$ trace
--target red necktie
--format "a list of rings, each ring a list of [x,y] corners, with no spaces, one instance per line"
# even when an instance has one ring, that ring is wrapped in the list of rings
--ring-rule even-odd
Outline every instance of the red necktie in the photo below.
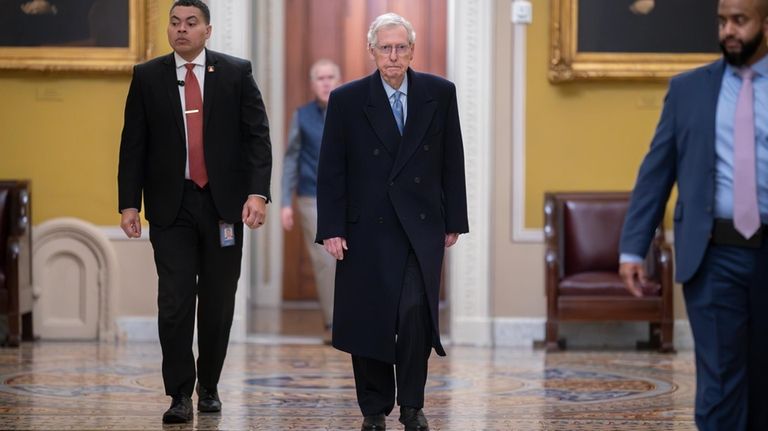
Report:
[[[203,108],[202,97],[199,83],[193,71],[195,65],[191,63],[184,65],[187,69],[184,88],[185,94],[185,111],[187,123],[187,141],[190,179],[197,185],[202,188],[208,183],[208,177],[205,162],[203,143]]]

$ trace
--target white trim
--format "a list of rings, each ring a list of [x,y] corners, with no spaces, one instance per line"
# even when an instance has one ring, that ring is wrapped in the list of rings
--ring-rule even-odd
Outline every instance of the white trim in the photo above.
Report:
[[[149,240],[149,228],[145,223],[142,227],[142,232],[140,238],[128,238],[120,226],[107,226],[109,225],[95,226],[110,241],[126,241],[133,240],[131,241]]]
[[[125,316],[116,319],[116,327],[119,340],[134,342],[159,342],[158,325],[157,317],[145,316]]]
[[[282,335],[259,334],[251,334],[246,338],[246,342],[250,344],[271,345],[322,345],[323,341],[321,337],[294,336]]]
[[[647,338],[648,332],[647,323],[639,322],[615,322],[595,323],[569,322],[560,324],[560,333],[567,341],[569,346],[601,346],[634,348],[635,341]],[[495,347],[513,347],[532,348],[535,342],[540,342],[544,339],[546,318],[514,318],[498,317],[493,319]],[[693,348],[693,339],[688,320],[684,319],[679,319],[674,321],[674,347],[679,350],[689,350]]]
[[[285,79],[284,66],[284,2],[280,0],[257,0],[254,4],[253,14],[248,15],[253,31],[252,36],[256,42],[253,47],[254,67],[254,75],[264,97],[269,119],[272,148],[272,195],[276,200],[268,206],[267,224],[254,234],[254,268],[250,302],[263,306],[279,306],[282,301],[283,233],[280,221],[280,183],[282,171],[284,144],[284,83]]]
[[[518,242],[542,242],[544,238],[542,229],[525,228],[526,176],[526,96],[527,78],[526,74],[527,60],[527,24],[513,24],[512,80],[512,137],[513,159],[512,210],[512,240]]]
[[[251,60],[252,25],[251,20],[251,0],[231,0],[223,1],[209,0],[208,4],[211,11],[211,23],[213,27],[212,35],[208,42],[208,47],[213,50],[241,58]],[[251,287],[251,269],[252,265],[251,252],[251,243],[254,236],[248,228],[244,228],[243,247],[241,265],[241,271],[236,294],[234,315],[229,338],[234,342],[243,341],[247,335],[247,326],[248,298]]]
[[[33,228],[33,248],[32,252],[33,266],[36,270],[40,270],[42,262],[37,262],[36,258],[38,250],[44,249],[47,243],[56,241],[63,238],[70,239],[81,243],[86,246],[96,259],[98,266],[98,340],[103,341],[114,341],[115,337],[114,315],[117,290],[119,285],[118,274],[119,270],[117,257],[114,249],[106,236],[94,225],[81,219],[65,217],[49,220]],[[43,286],[33,285],[34,303],[43,293]],[[36,323],[35,327],[39,328],[40,319],[44,318],[39,311],[33,311]]]
[[[448,250],[447,281],[450,298],[451,324],[451,339],[457,344],[488,345],[492,343],[490,312],[490,299],[491,189],[493,158],[492,120],[493,40],[495,4],[484,0],[448,0],[448,56],[447,67],[448,77],[455,81],[463,136],[466,172],[470,233],[462,236],[456,246]]]
[[[207,45],[210,49],[245,59],[251,59],[251,8],[252,2],[248,0],[228,0],[224,1],[210,0],[208,2],[211,14],[212,33]]]

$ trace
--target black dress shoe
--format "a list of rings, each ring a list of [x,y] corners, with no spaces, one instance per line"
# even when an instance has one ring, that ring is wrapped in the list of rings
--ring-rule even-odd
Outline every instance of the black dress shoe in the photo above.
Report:
[[[198,384],[196,389],[198,396],[198,411],[207,413],[214,412],[220,412],[221,410],[222,404],[218,395],[216,388],[210,389]]]
[[[163,423],[186,423],[191,421],[193,417],[192,405],[192,401],[190,397],[183,395],[177,395],[179,396],[174,396],[170,407],[163,415]]]
[[[399,421],[405,425],[405,431],[428,431],[429,428],[427,420],[421,408],[404,407],[400,406],[400,416]]]
[[[386,416],[383,414],[378,414],[376,415],[371,415],[365,416],[361,429],[361,431],[371,431],[373,430],[378,431],[386,429]]]

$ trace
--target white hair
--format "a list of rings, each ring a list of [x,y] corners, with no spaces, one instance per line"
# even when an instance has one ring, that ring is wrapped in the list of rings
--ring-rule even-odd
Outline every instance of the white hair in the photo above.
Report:
[[[398,26],[404,27],[407,32],[409,45],[415,44],[416,34],[410,22],[401,16],[394,13],[387,13],[377,17],[371,24],[367,36],[369,46],[375,46],[377,42],[377,34],[379,30],[385,27]]]
[[[321,59],[314,62],[310,68],[309,75],[310,81],[312,81],[316,78],[317,70],[320,66],[332,66],[334,70],[336,77],[340,79],[341,75],[340,67],[334,62],[328,59]]]

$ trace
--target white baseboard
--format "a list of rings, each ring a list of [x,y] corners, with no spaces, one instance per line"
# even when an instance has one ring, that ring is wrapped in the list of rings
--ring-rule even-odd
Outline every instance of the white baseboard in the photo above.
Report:
[[[464,320],[452,328],[461,332],[452,333],[449,340],[445,339],[445,344],[464,345],[531,348],[535,341],[543,341],[545,332],[545,318],[496,318],[492,321]],[[636,341],[647,339],[648,331],[647,323],[636,322],[577,323],[560,324],[560,335],[566,338],[569,346],[580,347],[605,347],[634,348]],[[156,317],[130,316],[118,318],[116,322],[118,339],[138,342],[159,341]],[[322,341],[318,338],[306,337],[281,337],[253,334],[242,340],[232,338],[232,342],[243,342],[265,344],[318,344]],[[693,348],[693,339],[688,321],[684,319],[675,320],[674,335],[674,345],[677,350],[689,350]],[[492,341],[486,335],[487,327],[491,322],[493,326]]]
[[[121,341],[140,342],[159,342],[158,325],[157,318],[150,316],[127,316],[117,318],[115,323],[117,332],[117,339]],[[237,343],[250,341],[250,337],[246,336],[238,336],[239,331],[234,330],[244,324],[241,318],[235,317],[233,320],[230,342]]]
[[[456,318],[453,322],[450,329],[450,333],[453,344],[458,345],[467,345],[484,347],[493,345],[492,320],[487,318]]]
[[[115,323],[117,332],[117,338],[122,341],[153,342],[159,342],[158,327],[157,317],[141,316],[127,316],[117,318]]]
[[[541,318],[494,318],[493,327],[494,345],[502,347],[521,347],[532,348],[535,340],[544,340],[545,330],[545,319]]]
[[[640,322],[619,322],[589,323],[574,322],[570,323],[561,323],[559,330],[560,336],[567,339],[568,346],[585,347],[607,347],[634,348],[636,341],[648,339],[648,327],[646,323]],[[545,334],[545,318],[494,318],[494,345],[501,347],[532,347],[535,341],[543,341]],[[688,350],[693,348],[693,339],[688,321],[684,319],[675,320],[674,329],[674,345],[677,350]]]

